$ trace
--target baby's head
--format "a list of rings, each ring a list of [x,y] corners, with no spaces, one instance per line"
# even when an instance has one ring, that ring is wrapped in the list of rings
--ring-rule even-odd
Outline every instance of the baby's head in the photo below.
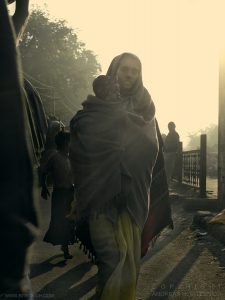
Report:
[[[109,76],[101,75],[94,79],[93,84],[93,90],[96,96],[101,99],[105,99],[107,95],[109,92],[111,81]]]
[[[93,90],[96,96],[97,97],[103,100],[114,101],[119,101],[119,96],[120,98],[119,92],[119,88],[118,84],[113,81],[112,81],[111,77],[104,75],[99,75],[93,82]]]

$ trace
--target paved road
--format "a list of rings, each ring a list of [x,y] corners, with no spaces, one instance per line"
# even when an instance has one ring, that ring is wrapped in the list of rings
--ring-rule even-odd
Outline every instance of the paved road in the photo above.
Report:
[[[212,299],[225,300],[225,246],[210,237],[190,228],[192,221],[192,214],[184,212],[179,201],[174,200],[173,206],[173,214],[176,228],[172,231],[166,231],[158,240],[154,248],[150,250],[146,257],[143,259],[138,282],[137,299],[149,300],[156,299],[208,299]],[[31,259],[31,276],[33,289],[36,294],[36,299],[66,299],[71,300],[84,299],[91,299],[93,295],[96,282],[96,268],[81,251],[78,246],[71,246],[71,252],[74,256],[72,260],[65,261],[58,246],[54,247],[41,241],[42,237],[48,225],[50,214],[50,201],[40,200],[41,230],[41,235],[38,241],[34,244]]]
[[[206,180],[206,188],[208,195],[211,195],[211,197],[217,198],[218,188],[218,180],[217,178],[207,177]]]

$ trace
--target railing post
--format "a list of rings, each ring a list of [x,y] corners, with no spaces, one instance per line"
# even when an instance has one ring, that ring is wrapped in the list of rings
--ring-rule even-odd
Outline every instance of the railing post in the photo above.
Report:
[[[205,198],[206,196],[206,150],[207,152],[206,148],[207,140],[206,134],[202,134],[200,138],[200,176],[199,180],[200,186],[200,196],[201,198]]]
[[[220,55],[219,72],[219,110],[218,131],[218,192],[219,208],[221,209],[225,209],[225,52],[224,45],[221,49]]]
[[[178,183],[181,184],[182,184],[183,170],[183,143],[181,142],[179,142],[179,146],[177,155],[177,159],[178,169],[177,167],[178,172],[177,177],[178,175]]]

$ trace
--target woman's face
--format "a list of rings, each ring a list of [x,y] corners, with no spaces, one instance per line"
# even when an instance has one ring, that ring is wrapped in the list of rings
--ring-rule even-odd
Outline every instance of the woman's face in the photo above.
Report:
[[[119,67],[117,71],[117,80],[121,91],[128,91],[131,89],[138,78],[140,74],[141,70],[141,67],[139,61],[133,57],[127,56],[125,56],[121,61]]]

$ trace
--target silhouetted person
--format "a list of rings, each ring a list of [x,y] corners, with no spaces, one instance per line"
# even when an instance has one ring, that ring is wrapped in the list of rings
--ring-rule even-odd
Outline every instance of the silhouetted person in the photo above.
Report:
[[[74,191],[71,167],[69,157],[68,155],[69,151],[69,144],[70,136],[68,132],[60,131],[55,137],[55,142],[57,147],[57,151],[51,156],[45,165],[43,171],[41,180],[42,186],[42,197],[47,200],[48,196],[50,195],[47,186],[46,181],[48,174],[52,174],[53,185],[53,189],[51,201],[51,218],[49,227],[44,237],[44,241],[50,243],[54,245],[61,245],[61,249],[64,253],[64,258],[69,259],[73,257],[70,255],[68,245],[73,243],[72,228],[73,224],[65,217],[70,211],[71,207],[71,203],[74,198]]]
[[[174,122],[169,122],[168,124],[168,128],[169,132],[166,137],[164,143],[164,150],[165,166],[167,177],[168,184],[169,184],[172,178],[173,173],[176,159],[178,150],[179,150],[179,134],[175,131],[176,126]]]

